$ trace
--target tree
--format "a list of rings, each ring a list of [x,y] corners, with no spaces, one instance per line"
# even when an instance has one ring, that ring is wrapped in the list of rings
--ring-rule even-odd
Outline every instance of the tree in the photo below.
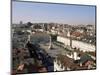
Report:
[[[38,24],[33,27],[36,29],[41,29],[41,26]]]
[[[32,26],[33,24],[30,22],[27,23],[28,26]]]

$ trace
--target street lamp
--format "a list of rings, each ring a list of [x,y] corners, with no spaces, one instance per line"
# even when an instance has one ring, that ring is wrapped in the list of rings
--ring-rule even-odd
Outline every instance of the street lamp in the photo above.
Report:
[[[51,38],[52,35],[49,31],[49,36],[50,40],[48,49],[52,49],[52,36]]]

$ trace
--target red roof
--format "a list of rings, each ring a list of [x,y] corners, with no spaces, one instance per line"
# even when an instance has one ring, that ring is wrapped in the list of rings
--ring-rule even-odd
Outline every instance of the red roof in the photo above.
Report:
[[[72,32],[71,35],[73,36],[80,37],[82,34],[83,33],[77,32]]]

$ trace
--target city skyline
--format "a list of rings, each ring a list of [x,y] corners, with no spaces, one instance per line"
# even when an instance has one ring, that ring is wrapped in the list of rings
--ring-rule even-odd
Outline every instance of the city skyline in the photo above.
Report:
[[[78,25],[83,24],[85,25],[90,24],[95,25],[95,16],[96,10],[95,12],[96,7],[94,6],[77,5],[61,4],[53,4],[43,3],[25,2],[21,2],[13,1],[12,4],[12,23],[20,23],[18,22],[23,21],[25,23],[29,22],[38,23],[44,22],[48,23],[52,22],[57,23],[62,23],[67,24]]]

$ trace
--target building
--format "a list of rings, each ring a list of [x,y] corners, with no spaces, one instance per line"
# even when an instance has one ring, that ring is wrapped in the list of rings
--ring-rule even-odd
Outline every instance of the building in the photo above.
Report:
[[[72,40],[72,48],[77,48],[78,50],[78,47],[81,51],[86,52],[86,51],[89,52],[95,52],[95,45],[90,44],[80,41],[76,40]],[[66,46],[70,46],[70,41],[71,43],[70,38],[65,37],[61,36],[57,36],[57,41],[62,43]]]
[[[89,56],[85,54],[84,53],[81,57],[80,55],[80,59],[75,60],[75,59],[70,58],[65,55],[63,55],[59,54],[56,58],[54,62],[54,71],[63,71],[76,70],[82,70],[91,69],[95,69],[95,65],[94,67],[95,63],[94,60]]]

